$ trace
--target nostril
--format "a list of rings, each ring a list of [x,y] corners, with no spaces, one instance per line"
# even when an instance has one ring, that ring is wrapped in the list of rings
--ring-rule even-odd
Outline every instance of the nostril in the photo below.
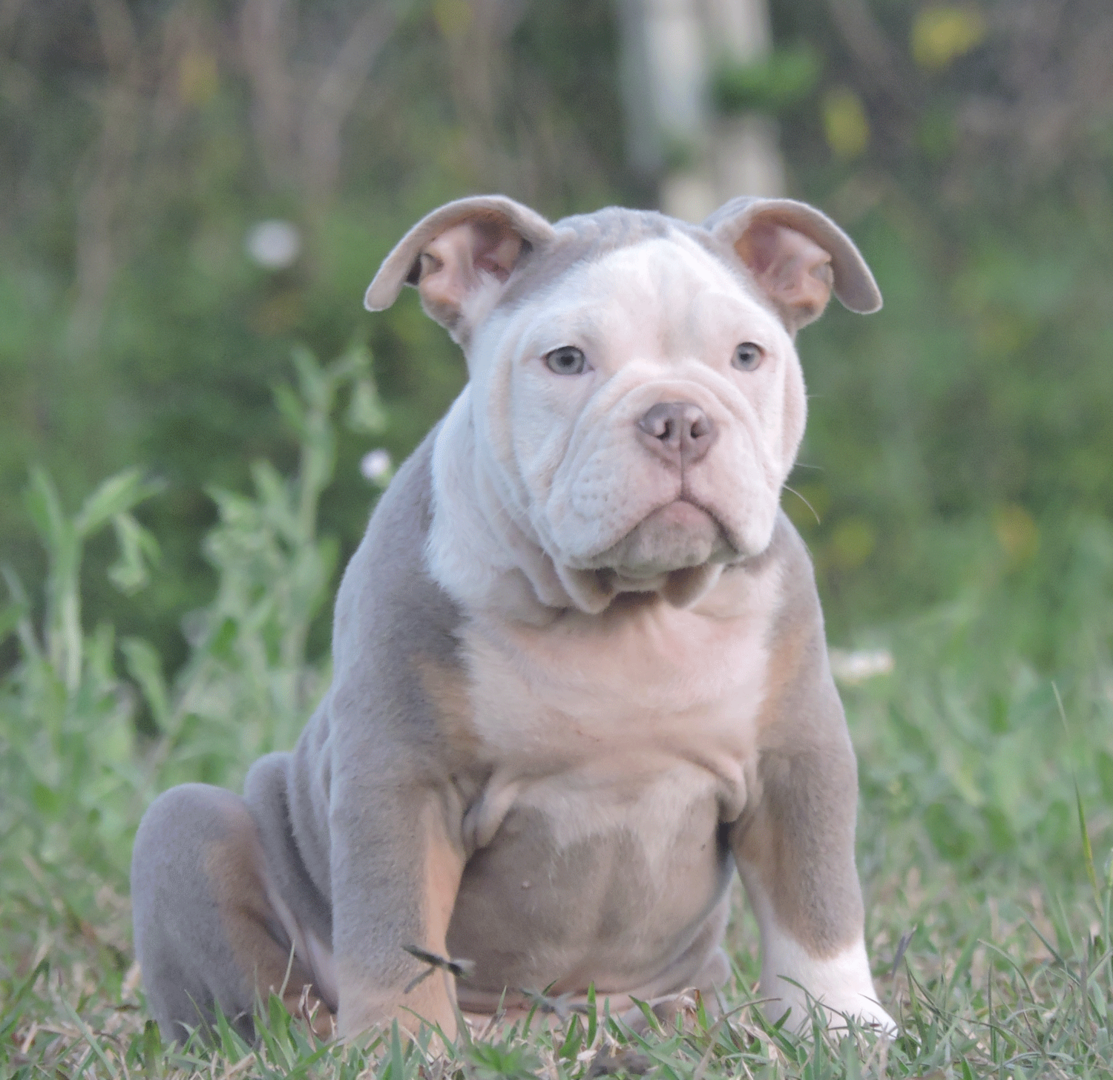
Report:
[[[689,434],[691,438],[696,439],[707,437],[711,434],[711,424],[709,418],[701,410],[697,410],[697,415],[694,417],[685,417],[689,425]]]
[[[659,403],[651,408],[639,419],[638,426],[642,431],[654,438],[667,442],[671,441],[675,437],[678,425],[677,426],[674,406],[670,403]]]

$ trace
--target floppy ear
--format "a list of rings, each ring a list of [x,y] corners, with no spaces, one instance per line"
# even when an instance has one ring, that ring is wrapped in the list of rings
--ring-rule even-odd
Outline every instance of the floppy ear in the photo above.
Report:
[[[789,330],[793,332],[822,315],[832,291],[848,309],[862,314],[877,311],[882,305],[881,294],[869,268],[851,240],[837,225],[815,208],[795,200],[742,197],[728,202],[705,221],[703,226],[717,238],[729,243],[751,272],[757,284],[776,307]]]
[[[549,222],[525,206],[503,196],[482,196],[456,200],[435,210],[415,225],[387,256],[365,294],[365,307],[373,312],[391,307],[405,284],[417,286],[425,312],[448,329],[455,340],[464,345],[475,325],[490,311],[515,267],[531,248],[550,239],[555,233]]]

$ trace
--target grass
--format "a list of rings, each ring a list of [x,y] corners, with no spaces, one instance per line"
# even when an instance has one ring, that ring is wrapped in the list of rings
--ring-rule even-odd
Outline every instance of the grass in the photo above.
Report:
[[[260,1003],[261,1043],[250,1048],[224,1027],[216,1046],[169,1049],[146,1014],[131,953],[126,874],[131,837],[143,808],[157,790],[189,778],[237,786],[249,761],[270,748],[290,745],[329,671],[306,657],[307,629],[330,595],[336,547],[316,533],[316,506],[334,468],[333,416],[341,400],[370,393],[365,358],[352,354],[325,368],[301,354],[297,387],[282,391],[279,403],[304,443],[300,467],[291,478],[257,465],[253,495],[213,492],[221,516],[205,548],[220,577],[213,603],[187,620],[191,660],[173,681],[164,676],[157,653],[142,639],[117,641],[111,627],[86,628],[81,621],[81,552],[86,540],[111,527],[121,551],[113,579],[139,601],[158,549],[133,512],[158,492],[135,471],[109,479],[76,513],[66,514],[46,474],[33,477],[28,505],[51,562],[41,595],[8,575],[10,602],[0,613],[0,632],[18,640],[18,662],[0,688],[0,1075],[17,1077],[317,1076],[586,1078],[612,1073],[690,1080],[724,1077],[1108,1077],[1113,1071],[1113,756],[1113,684],[1106,591],[1076,589],[1069,620],[1055,621],[1057,668],[1036,668],[1015,629],[1045,618],[1016,575],[963,575],[965,591],[946,605],[891,625],[867,628],[845,646],[890,650],[893,670],[842,687],[862,773],[858,857],[868,900],[867,938],[881,1000],[899,1021],[902,1034],[891,1043],[856,1031],[797,1038],[766,1024],[757,1005],[756,928],[740,899],[728,939],[736,966],[729,1016],[711,1023],[696,1009],[681,1027],[634,1036],[597,1011],[550,1026],[545,1016],[485,1038],[463,1041],[434,1062],[391,1032],[365,1049],[318,1043],[274,1001]],[[1077,549],[1105,574],[1113,563],[1113,530],[1091,525]]]

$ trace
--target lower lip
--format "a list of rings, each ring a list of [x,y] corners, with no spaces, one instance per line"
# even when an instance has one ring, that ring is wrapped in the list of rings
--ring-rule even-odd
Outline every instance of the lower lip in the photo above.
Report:
[[[710,517],[706,512],[693,504],[684,500],[678,500],[657,510],[651,516],[664,523],[685,528],[695,528],[706,523]]]

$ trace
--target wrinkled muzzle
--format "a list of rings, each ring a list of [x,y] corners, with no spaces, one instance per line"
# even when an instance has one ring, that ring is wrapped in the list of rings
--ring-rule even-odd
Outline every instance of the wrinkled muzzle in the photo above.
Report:
[[[771,537],[782,477],[770,455],[766,436],[752,410],[740,394],[726,400],[702,384],[678,381],[637,387],[604,408],[589,409],[574,427],[566,455],[555,472],[545,498],[537,500],[532,523],[543,545],[557,563],[576,571],[605,571],[627,583],[647,582],[677,572],[734,562],[765,549]]]

